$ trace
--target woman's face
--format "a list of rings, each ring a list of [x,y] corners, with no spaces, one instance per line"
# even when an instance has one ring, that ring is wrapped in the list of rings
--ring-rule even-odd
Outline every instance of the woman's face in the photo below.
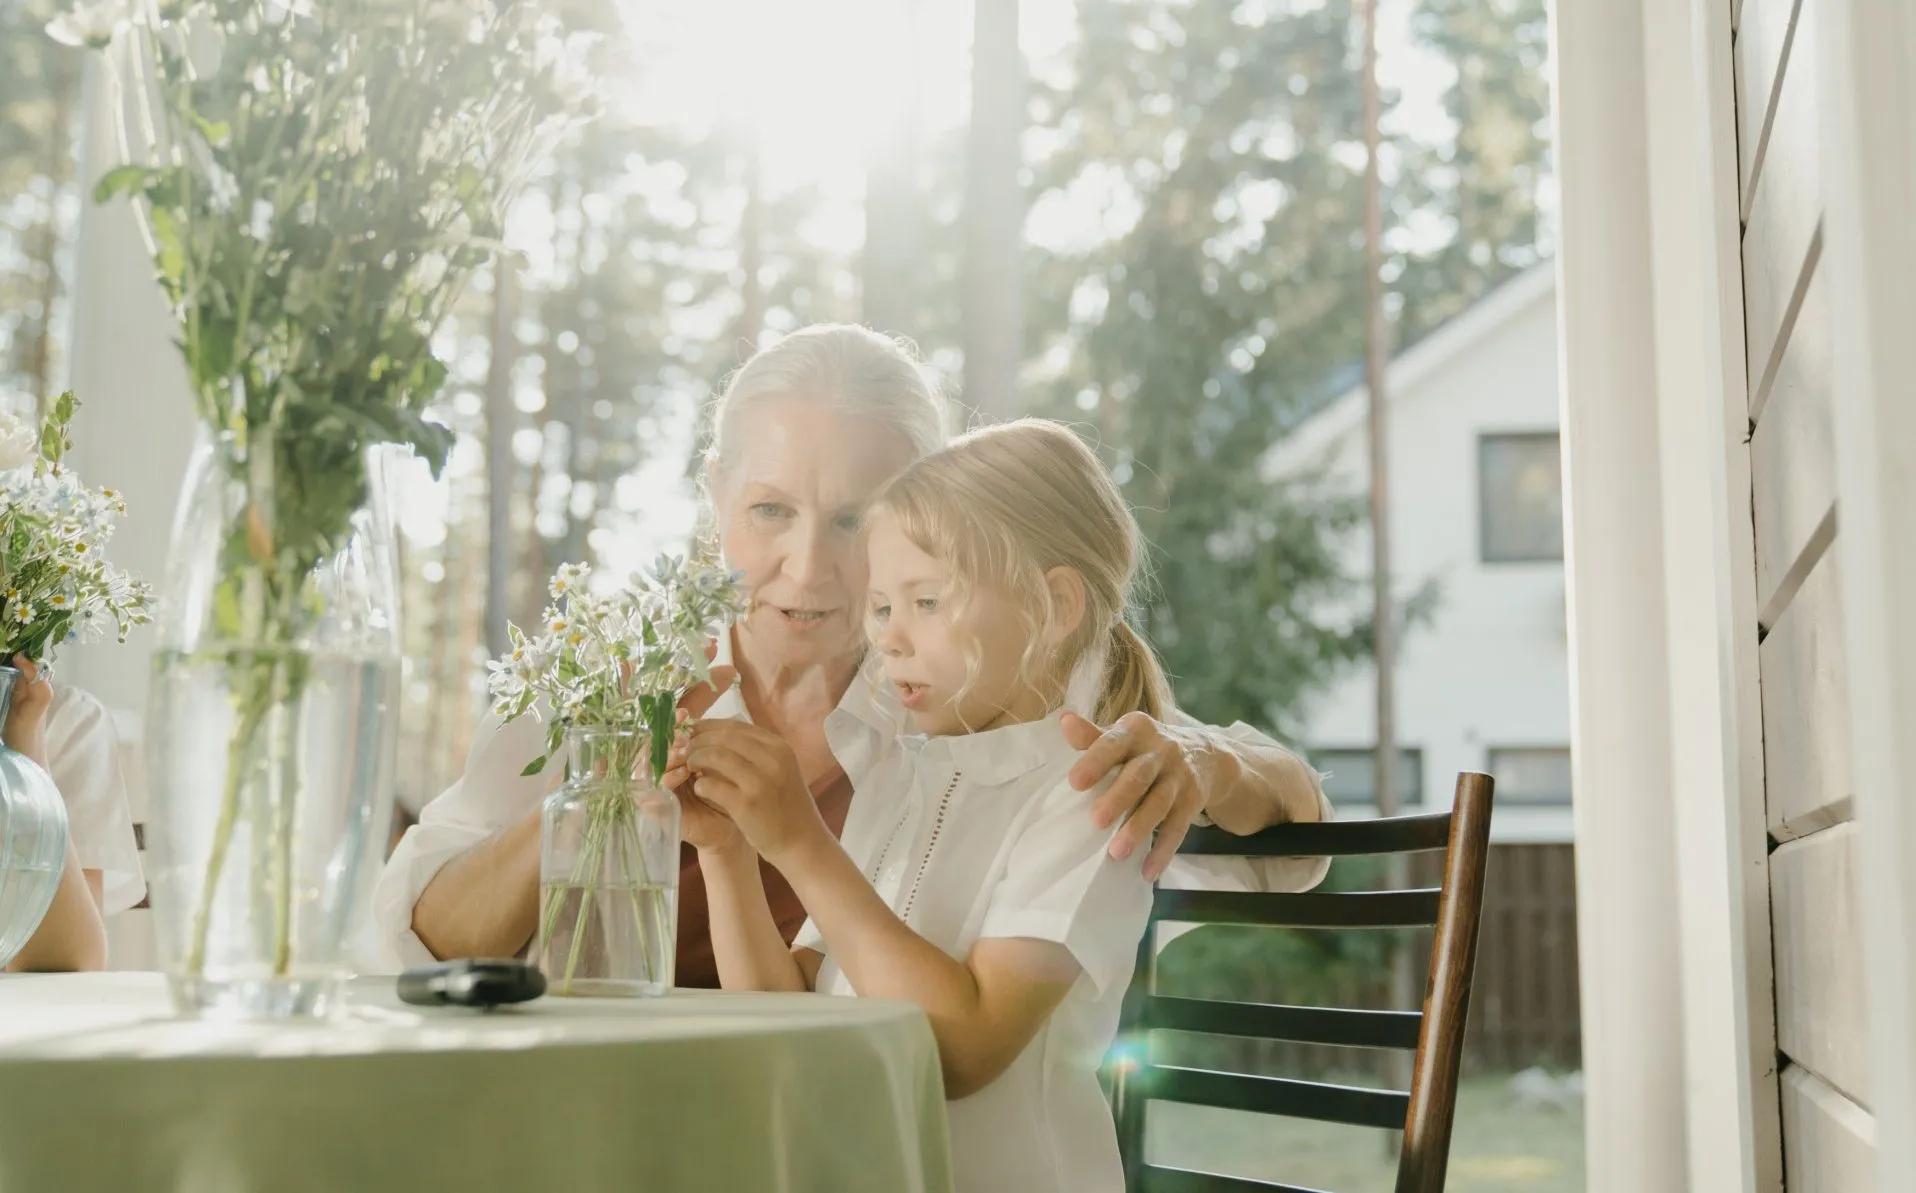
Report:
[[[751,600],[743,628],[760,666],[802,666],[856,657],[862,648],[867,571],[860,538],[860,517],[877,490],[913,458],[905,435],[870,420],[841,415],[829,401],[811,395],[757,400],[740,423],[741,432],[730,456],[711,479],[722,549],[728,565],[743,574]]]

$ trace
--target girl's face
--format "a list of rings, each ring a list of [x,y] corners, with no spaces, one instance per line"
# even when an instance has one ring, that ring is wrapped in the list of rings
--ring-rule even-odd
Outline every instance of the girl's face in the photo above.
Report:
[[[733,454],[711,478],[722,548],[728,566],[742,573],[749,592],[749,608],[740,628],[756,661],[768,667],[806,667],[841,659],[855,661],[863,649],[862,600],[867,578],[859,527],[864,508],[879,487],[912,459],[909,443],[901,433],[870,420],[843,416],[825,399],[799,396],[755,402]]]
[[[945,608],[951,580],[947,568],[908,539],[890,518],[880,515],[868,534],[870,585],[868,614],[874,647],[882,656],[886,674],[920,732],[935,735],[962,734],[1041,718],[1048,711],[1046,698],[1023,676],[1022,665],[1027,644],[1026,624],[1012,600],[988,586],[975,586],[961,620],[955,623]],[[976,656],[975,671],[967,654],[968,645]]]

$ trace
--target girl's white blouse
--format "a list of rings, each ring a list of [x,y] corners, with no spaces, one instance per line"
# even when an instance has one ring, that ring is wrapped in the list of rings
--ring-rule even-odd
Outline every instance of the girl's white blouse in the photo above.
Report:
[[[827,734],[856,791],[842,836],[844,847],[901,919],[921,936],[960,960],[983,938],[1021,938],[1053,942],[1067,949],[1083,971],[1068,995],[1008,1070],[983,1090],[949,1106],[955,1176],[958,1193],[1056,1190],[1065,1193],[1120,1190],[1122,1175],[1113,1122],[1095,1072],[1116,1031],[1121,1004],[1151,907],[1151,885],[1141,876],[1142,850],[1122,862],[1107,853],[1116,828],[1098,829],[1087,812],[1089,796],[1065,781],[1078,753],[1065,740],[1057,712],[1041,721],[967,735],[934,738],[882,731],[840,710],[827,719]],[[823,993],[856,993],[831,958],[830,944],[809,921],[794,944],[824,953],[816,988]]]

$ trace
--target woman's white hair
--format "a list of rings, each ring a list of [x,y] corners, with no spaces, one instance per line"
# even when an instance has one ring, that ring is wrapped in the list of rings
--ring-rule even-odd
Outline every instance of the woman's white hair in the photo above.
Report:
[[[729,464],[741,439],[740,428],[751,407],[764,398],[804,396],[828,399],[844,416],[867,419],[900,432],[909,443],[914,460],[941,448],[947,438],[947,405],[909,339],[890,338],[865,327],[845,324],[817,324],[802,329],[757,352],[733,374],[714,404],[708,460],[721,474]]]

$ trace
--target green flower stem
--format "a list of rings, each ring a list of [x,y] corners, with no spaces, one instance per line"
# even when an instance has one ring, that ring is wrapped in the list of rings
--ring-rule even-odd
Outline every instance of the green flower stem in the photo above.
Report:
[[[275,854],[273,976],[286,977],[291,971],[293,923],[292,910],[294,883],[294,844],[299,788],[300,717],[293,705],[294,680],[289,667],[275,668],[282,676],[274,711],[283,728],[283,733],[275,735],[280,767],[272,842]]]
[[[186,970],[195,977],[203,973],[213,903],[239,817],[241,796],[246,774],[250,766],[253,742],[271,706],[270,662],[267,683],[253,683],[251,694],[242,701],[234,733],[229,737],[226,772],[219,819],[215,827],[207,869],[191,928]]]
[[[604,753],[590,752],[579,760],[582,773],[607,784],[606,790],[589,794],[579,852],[564,893],[579,893],[567,961],[558,983],[560,994],[570,994],[583,950],[585,930],[595,896],[602,885],[612,847],[616,844],[620,872],[636,872],[639,887],[650,886],[643,848],[627,838],[636,836],[638,820],[628,778],[649,749],[642,735],[629,743],[622,741]],[[635,928],[641,932],[642,979],[649,983],[657,980],[648,944],[659,927],[643,909],[637,889],[630,893],[635,913]],[[542,909],[541,943],[549,942],[565,903],[561,897]],[[637,850],[636,865],[631,852]]]

